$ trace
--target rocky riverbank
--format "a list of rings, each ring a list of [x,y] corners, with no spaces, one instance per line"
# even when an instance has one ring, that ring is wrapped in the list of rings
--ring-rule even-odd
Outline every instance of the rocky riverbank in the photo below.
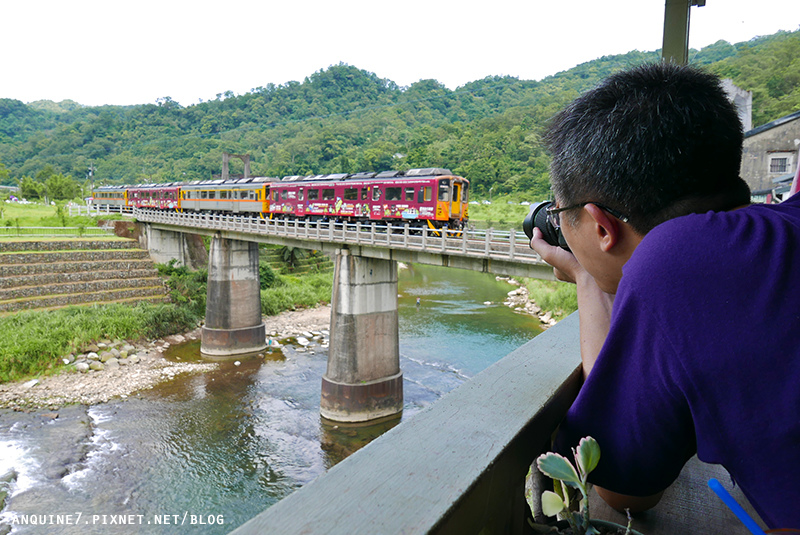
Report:
[[[516,289],[508,292],[507,297],[503,304],[513,309],[517,312],[532,315],[538,318],[544,329],[548,328],[558,323],[553,317],[551,311],[543,311],[535,302],[530,299],[528,289],[519,282],[514,279],[507,277],[497,276],[496,280],[506,282],[517,287]]]
[[[164,353],[172,345],[199,338],[200,329],[188,333],[170,336],[159,340],[148,342],[115,341],[105,340],[86,348],[83,353],[63,356],[65,366],[62,373],[13,383],[0,384],[0,407],[21,410],[36,408],[55,410],[66,404],[92,405],[119,398],[125,398],[138,391],[148,389],[163,381],[167,381],[182,373],[201,373],[216,369],[219,365],[215,363],[199,363],[173,362],[164,358]],[[326,345],[330,316],[329,305],[296,311],[288,311],[265,319],[268,342],[274,348],[280,346],[280,339],[295,338],[302,346],[305,339],[315,337],[322,345]]]

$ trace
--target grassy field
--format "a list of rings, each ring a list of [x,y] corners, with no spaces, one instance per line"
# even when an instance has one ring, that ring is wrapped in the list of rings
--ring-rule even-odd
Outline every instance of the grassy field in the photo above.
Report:
[[[518,229],[522,229],[522,222],[529,212],[531,207],[530,205],[521,205],[522,200],[515,197],[508,197],[505,196],[493,199],[492,204],[487,204],[469,205],[469,216],[470,222],[478,228],[491,227],[505,230],[513,228]]]
[[[0,207],[0,226],[13,227],[94,227],[98,225],[95,218],[85,216],[79,217],[69,217],[68,210],[64,203],[60,203],[56,206],[42,204],[38,203],[24,204],[13,202],[1,202]]]

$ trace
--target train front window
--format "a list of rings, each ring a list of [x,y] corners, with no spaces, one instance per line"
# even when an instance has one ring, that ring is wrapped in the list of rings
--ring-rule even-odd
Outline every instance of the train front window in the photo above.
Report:
[[[468,203],[468,192],[469,184],[465,182],[463,183],[462,184],[462,202],[466,203],[467,201]]]
[[[440,179],[438,185],[438,201],[450,201],[450,188],[449,179]]]
[[[413,187],[409,187],[405,188],[405,198],[404,200],[408,202],[412,202],[414,199],[414,192],[415,188]]]

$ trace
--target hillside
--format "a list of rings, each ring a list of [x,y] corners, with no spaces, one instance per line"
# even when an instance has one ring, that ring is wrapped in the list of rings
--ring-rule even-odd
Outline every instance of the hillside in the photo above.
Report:
[[[492,186],[494,193],[524,192],[534,199],[548,194],[548,158],[539,142],[542,125],[564,104],[614,71],[659,58],[658,52],[633,51],[627,54],[603,57],[536,82],[507,77],[487,77],[451,91],[434,80],[422,80],[406,88],[344,63],[314,73],[302,81],[261,87],[240,96],[227,91],[211,101],[183,107],[167,97],[148,105],[85,107],[71,101],[23,103],[13,99],[0,99],[0,183],[14,184],[25,176],[42,181],[55,172],[83,181],[92,165],[95,179],[117,183],[157,182],[202,179],[221,173],[221,152],[251,153],[253,174],[272,176],[314,173],[369,171],[435,166],[446,167],[471,179],[475,193],[485,195]],[[755,126],[800,109],[800,32],[784,32],[733,45],[722,41],[691,54],[691,62],[732,79],[738,86],[754,91],[753,116]],[[233,162],[232,173],[241,172],[241,163]]]

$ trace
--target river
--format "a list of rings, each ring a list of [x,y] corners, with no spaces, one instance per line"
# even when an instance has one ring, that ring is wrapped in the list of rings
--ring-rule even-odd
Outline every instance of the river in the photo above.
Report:
[[[408,419],[540,332],[537,319],[515,313],[501,304],[511,286],[487,274],[418,265],[399,271],[400,364],[404,374],[405,403],[402,416],[367,428],[322,423],[319,414],[320,379],[326,368],[327,351],[319,345],[305,352],[290,344],[266,359],[243,360],[239,366],[226,362],[215,372],[178,378],[123,400],[92,406],[61,407],[57,417],[49,411],[22,413],[0,410],[0,477],[14,473],[0,524],[14,522],[13,533],[204,533],[226,533],[306,483],[389,428]]]

